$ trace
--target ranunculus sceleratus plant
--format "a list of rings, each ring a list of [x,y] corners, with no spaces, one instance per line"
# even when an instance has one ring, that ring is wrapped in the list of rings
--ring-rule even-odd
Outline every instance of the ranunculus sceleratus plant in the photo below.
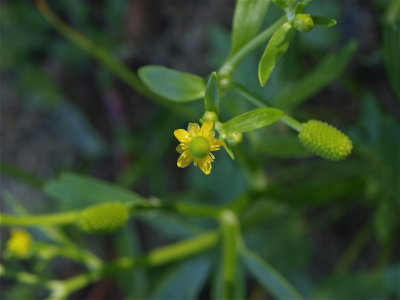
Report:
[[[48,261],[58,255],[82,263],[86,268],[86,272],[64,280],[48,280],[40,278],[40,274],[28,273],[16,273],[2,266],[2,275],[27,283],[41,285],[50,290],[50,299],[63,299],[94,281],[140,267],[154,267],[193,256],[221,244],[222,252],[221,298],[226,299],[235,299],[235,287],[237,280],[237,265],[240,260],[253,276],[278,299],[298,299],[303,296],[270,265],[245,246],[241,233],[240,214],[247,203],[222,207],[177,202],[172,205],[155,198],[147,199],[120,187],[89,177],[67,173],[45,185],[47,190],[60,192],[57,188],[82,186],[101,195],[93,200],[93,205],[80,210],[33,216],[15,216],[2,214],[2,225],[19,227],[26,226],[38,226],[54,243],[42,242],[20,229],[14,229],[8,245],[8,255],[20,257],[37,256]],[[160,66],[143,66],[136,74],[106,50],[70,27],[54,14],[44,0],[38,0],[37,5],[40,11],[54,27],[69,39],[95,57],[135,90],[170,110],[187,117],[185,103],[204,100],[204,113],[187,121],[188,126],[166,134],[178,140],[177,150],[177,166],[183,169],[192,163],[208,176],[212,171],[212,164],[219,164],[213,152],[223,149],[233,160],[235,149],[249,132],[269,126],[277,122],[282,122],[298,133],[299,140],[309,150],[325,159],[336,161],[345,159],[352,152],[352,142],[343,132],[322,121],[314,120],[298,121],[289,115],[289,106],[283,99],[279,107],[273,107],[251,90],[232,79],[240,63],[255,50],[266,45],[258,65],[258,76],[260,85],[265,86],[279,61],[291,45],[294,35],[305,34],[317,26],[329,27],[336,24],[336,20],[307,13],[306,6],[312,1],[278,0],[272,1],[282,9],[283,16],[266,28],[262,29],[267,10],[270,4],[269,0],[250,1],[246,0],[237,0],[233,21],[230,54],[218,70],[212,71],[206,79],[199,76]],[[143,214],[150,213],[155,210],[165,210],[173,213],[214,219],[219,222],[219,227],[194,237],[161,247],[135,257],[120,257],[111,261],[104,261],[92,252],[81,247],[62,233],[57,226],[71,224],[88,234],[102,234],[112,232],[122,227],[138,213]],[[227,120],[222,118],[224,110],[223,101],[228,101],[227,96],[230,91],[238,93],[258,108],[243,112]],[[85,197],[91,199],[92,195],[89,191]],[[74,197],[83,197],[77,192]]]

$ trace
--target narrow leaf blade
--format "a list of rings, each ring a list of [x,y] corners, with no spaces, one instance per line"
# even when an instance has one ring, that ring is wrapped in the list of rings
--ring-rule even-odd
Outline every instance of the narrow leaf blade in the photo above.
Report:
[[[400,102],[400,57],[399,52],[400,46],[400,21],[396,25],[396,21],[390,22],[386,21],[383,26],[383,56],[386,69],[386,73],[388,74],[389,80],[393,90],[396,94]]]
[[[243,132],[250,131],[256,129],[273,124],[280,119],[283,114],[283,111],[273,108],[263,107],[265,108],[259,108],[245,113],[235,117],[230,120],[223,125],[223,130],[228,131],[238,131]]]
[[[323,58],[321,62],[308,74],[280,94],[274,103],[281,108],[290,109],[302,103],[321,90],[341,75],[349,63],[357,48],[357,43],[351,42],[337,53],[329,54]]]
[[[259,282],[267,290],[277,298],[280,299],[302,299],[302,296],[279,272],[266,262],[261,259],[258,255],[253,252],[249,250],[244,250],[242,253],[242,258],[244,263],[247,268]]]
[[[320,26],[324,26],[331,27],[337,24],[337,21],[335,19],[322,16],[312,15],[312,18],[315,24]]]
[[[237,0],[235,10],[233,22],[232,41],[231,53],[230,54],[231,56],[238,52],[241,48],[249,42],[259,31],[271,0],[260,0],[256,1],[242,0]]]
[[[193,101],[204,97],[205,86],[204,81],[201,77],[192,74],[179,71],[161,66],[146,66],[139,69],[138,73],[140,78],[149,89],[154,93],[171,101],[178,102],[184,102]]]
[[[219,93],[218,80],[217,73],[213,72],[210,76],[206,86],[204,102],[205,104],[205,109],[206,111],[210,111],[218,113],[219,99]]]
[[[44,188],[45,193],[61,201],[64,209],[74,209],[86,207],[86,206],[101,202],[116,201],[127,202],[146,203],[146,200],[139,195],[129,190],[109,182],[104,181],[90,176],[86,176],[68,172],[64,172],[60,177],[47,182]]]
[[[265,86],[275,66],[278,62],[282,56],[287,50],[293,37],[295,32],[290,23],[286,22],[274,33],[266,47],[265,51],[260,60],[259,65],[258,73],[260,84],[261,86]]]

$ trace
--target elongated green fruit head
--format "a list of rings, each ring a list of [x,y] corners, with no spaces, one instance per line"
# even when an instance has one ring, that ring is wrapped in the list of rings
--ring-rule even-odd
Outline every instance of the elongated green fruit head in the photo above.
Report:
[[[114,231],[125,225],[129,218],[129,209],[124,203],[118,202],[108,202],[106,203],[98,204],[87,208],[82,211],[79,216],[79,227],[84,231],[88,233],[97,234],[106,234]]]
[[[299,138],[303,145],[312,152],[326,159],[335,161],[345,159],[351,152],[353,147],[350,139],[339,130],[328,124],[327,123],[315,120],[310,120],[302,125],[302,129],[299,135]]]

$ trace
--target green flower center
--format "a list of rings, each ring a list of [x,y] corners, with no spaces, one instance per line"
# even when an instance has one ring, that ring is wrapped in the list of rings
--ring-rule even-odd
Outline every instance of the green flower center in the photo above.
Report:
[[[192,156],[196,158],[203,158],[207,156],[210,153],[211,147],[210,143],[208,139],[202,136],[197,136],[190,141],[189,146],[188,148]]]

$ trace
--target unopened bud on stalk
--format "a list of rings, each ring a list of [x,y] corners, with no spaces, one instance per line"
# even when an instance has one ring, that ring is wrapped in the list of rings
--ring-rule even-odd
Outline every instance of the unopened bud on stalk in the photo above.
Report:
[[[243,136],[242,132],[238,131],[230,131],[226,136],[226,140],[227,140],[229,144],[235,145],[242,142],[243,138]]]
[[[314,120],[310,120],[302,125],[302,128],[299,137],[300,140],[303,144],[306,147],[312,152],[326,159],[331,160],[341,160],[347,157],[351,152],[353,147],[350,139],[344,134],[339,130],[326,123],[319,121]]]
[[[106,203],[98,204],[85,209],[80,213],[79,218],[79,225],[82,230],[88,233],[99,234],[104,234],[112,232],[118,229],[124,225],[128,221],[129,217],[129,209],[124,203],[118,202],[108,202]]]
[[[301,32],[308,32],[315,27],[315,25],[311,15],[309,14],[305,14],[299,13],[301,14],[297,14],[293,20],[293,27],[297,30]]]

